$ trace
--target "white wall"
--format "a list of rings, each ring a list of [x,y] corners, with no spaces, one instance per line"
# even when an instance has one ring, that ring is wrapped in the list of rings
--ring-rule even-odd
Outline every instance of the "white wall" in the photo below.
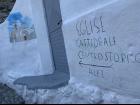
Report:
[[[139,38],[140,40],[139,31],[140,20],[139,22],[140,14],[139,16],[140,9],[139,4],[140,6],[140,0],[109,0],[111,1],[103,0],[88,0],[90,1],[82,0],[61,0],[61,6],[63,19],[64,23],[63,26],[63,30],[68,60],[71,76],[75,77],[78,81],[87,85],[96,85],[100,87],[109,89],[119,93],[120,94],[130,95],[135,97],[140,98],[140,93],[139,89],[140,87],[139,82],[140,78],[139,74],[140,74],[139,70],[140,66],[139,63],[140,46]],[[103,53],[109,52],[114,53],[119,55],[119,61],[114,60],[115,57],[109,61],[110,60],[105,59],[107,55]],[[105,39],[111,42],[116,42],[112,45],[104,45],[104,39]],[[98,40],[100,44],[97,48],[92,46]],[[102,67],[97,67],[98,65],[109,66],[108,68]],[[96,26],[101,29],[99,31]],[[124,53],[126,57],[124,59]],[[101,57],[98,59],[99,55]],[[111,57],[113,56],[115,55],[111,55]],[[81,43],[87,43],[86,44]]]
[[[37,37],[37,39],[34,39],[27,41],[24,42],[10,43],[8,25],[8,21],[7,19],[4,23],[0,24],[0,68],[1,78],[5,80],[6,81],[13,81],[18,78],[24,76],[29,76],[40,75],[49,74],[53,72],[52,65],[51,57],[49,47],[49,43],[47,37],[47,29],[44,22],[43,14],[42,15],[41,12],[42,9],[42,14],[43,12],[43,8],[39,8],[39,4],[41,7],[41,2],[37,2],[42,0],[31,1],[33,0],[17,0],[11,14],[18,12],[19,12],[24,16],[25,16],[29,17],[32,21],[33,25],[34,24]],[[36,8],[32,8],[32,2],[34,2],[34,5],[37,5],[39,9]],[[42,22],[43,24],[39,23]],[[34,13],[34,15],[31,14]],[[38,11],[39,10],[40,10],[40,12]],[[35,20],[35,24],[34,22]]]
[[[52,72],[52,64],[50,59],[51,55],[49,51],[49,44],[48,42],[46,26],[44,21],[45,19],[43,15],[42,0],[17,0],[16,4],[12,12],[19,11],[25,16],[33,17],[32,18],[34,22],[37,36],[37,39],[32,40],[27,42],[23,42],[15,44],[10,44],[9,39],[8,25],[7,21],[0,25],[0,80],[5,83],[9,83],[11,87],[15,88],[19,94],[23,96],[27,103],[140,103],[140,99],[135,99],[131,96],[124,96],[120,95],[115,92],[113,92],[109,89],[105,91],[105,89],[101,89],[95,86],[92,80],[90,85],[89,80],[89,76],[82,77],[87,73],[80,71],[79,66],[77,62],[77,59],[75,51],[77,51],[75,45],[75,38],[76,34],[73,30],[76,21],[84,17],[85,18],[90,18],[96,14],[94,14],[95,10],[102,9],[101,7],[112,6],[108,4],[117,4],[121,6],[120,9],[126,6],[131,5],[137,4],[136,8],[138,8],[139,1],[131,4],[131,2],[124,6],[124,2],[122,4],[122,0],[117,0],[121,3],[119,3],[115,0],[88,0],[91,2],[87,2],[87,0],[61,0],[61,6],[64,23],[63,27],[67,53],[70,68],[71,76],[70,84],[63,88],[55,90],[48,90],[46,89],[42,90],[38,90],[37,93],[31,90],[26,89],[24,86],[13,86],[12,81],[19,77],[30,75],[36,75],[50,73]],[[110,20],[114,21],[114,17]],[[131,39],[136,38],[132,36]],[[139,42],[137,39],[136,41],[138,44]],[[108,11],[112,11],[110,8]],[[130,49],[131,52],[134,49]],[[87,79],[87,83],[85,82]],[[130,12],[135,13],[136,12]],[[81,82],[78,81],[81,80]],[[107,84],[102,84],[105,85]]]
[[[68,22],[76,19],[77,18],[78,18],[88,13],[95,11],[97,9],[101,8],[105,6],[113,3],[119,0],[88,0],[88,2],[85,0],[60,0],[61,9],[64,22]]]
[[[53,61],[52,62],[52,57],[50,49],[49,37],[48,36],[48,31],[46,18],[44,12],[45,14],[44,10],[43,1],[41,0],[30,0],[30,4],[32,5],[30,5],[32,9],[32,14],[35,27],[36,31],[37,37],[38,46],[41,58],[43,70],[44,70],[44,74],[51,74],[53,72],[54,68]]]

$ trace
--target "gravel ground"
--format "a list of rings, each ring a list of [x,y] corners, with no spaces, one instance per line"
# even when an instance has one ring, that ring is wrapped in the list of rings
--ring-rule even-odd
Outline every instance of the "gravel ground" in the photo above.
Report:
[[[3,23],[11,11],[14,5],[16,0],[0,0],[0,23]]]
[[[21,97],[17,94],[16,93],[13,89],[9,88],[7,85],[1,84],[0,85],[0,104],[24,104],[25,102],[22,97]]]

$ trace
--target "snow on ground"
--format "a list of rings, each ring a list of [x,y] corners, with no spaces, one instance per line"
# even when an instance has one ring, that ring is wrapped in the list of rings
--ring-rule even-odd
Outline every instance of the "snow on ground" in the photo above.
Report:
[[[42,104],[40,103],[61,104],[80,104],[78,103],[85,104],[109,104],[107,103],[114,104],[129,104],[133,103],[137,104],[140,103],[140,99],[136,99],[131,97],[124,96],[108,90],[101,89],[96,86],[88,86],[81,83],[79,83],[73,78],[71,78],[69,85],[65,87],[63,87],[59,89],[50,90],[46,89],[34,90],[29,90],[24,86],[16,86],[16,87],[11,85],[11,87],[13,87],[17,90],[18,94],[22,95],[23,97],[26,101],[26,103],[32,104],[33,103],[37,103]]]

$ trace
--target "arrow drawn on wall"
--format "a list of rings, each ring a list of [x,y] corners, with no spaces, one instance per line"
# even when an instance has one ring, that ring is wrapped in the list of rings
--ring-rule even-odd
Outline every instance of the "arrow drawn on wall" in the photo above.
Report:
[[[112,64],[108,66],[102,65],[89,64],[84,63],[81,61],[79,61],[79,64],[82,68],[82,65],[87,66],[89,66],[101,68],[114,68],[112,66],[114,65]]]

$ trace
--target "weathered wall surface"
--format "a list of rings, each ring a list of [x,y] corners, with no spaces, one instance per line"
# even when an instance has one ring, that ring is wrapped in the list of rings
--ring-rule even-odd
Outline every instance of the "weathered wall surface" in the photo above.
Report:
[[[89,13],[83,11],[84,15],[79,17],[78,13],[76,10],[77,15],[73,16],[75,19],[68,22],[65,18],[67,16],[64,16],[64,21],[63,29],[65,41],[71,74],[78,78],[83,77],[78,81],[81,81],[90,84],[95,84],[104,88],[108,88],[113,90],[117,90],[121,93],[124,93],[132,95],[136,97],[140,97],[139,88],[140,88],[139,81],[140,77],[139,76],[140,51],[139,42],[140,37],[139,36],[139,28],[140,20],[139,22],[140,15],[138,15],[139,11],[139,7],[140,1],[136,0],[133,1],[129,0],[120,1],[113,0],[99,5],[97,4],[100,8],[93,7]],[[71,9],[71,6],[66,5],[68,9]],[[65,10],[64,14],[70,10]],[[76,6],[72,8],[77,8]]]
[[[89,1],[75,1],[73,0],[68,2],[63,0],[61,0],[61,5],[63,20],[63,29],[66,48],[71,75],[75,77],[78,81],[87,85],[96,85],[100,87],[109,89],[114,91],[120,94],[132,96],[139,98],[140,97],[139,88],[140,88],[139,81],[139,59],[140,55],[139,38],[140,40],[139,33],[139,21],[140,15],[138,15],[139,11],[139,7],[140,1],[136,0],[130,1],[132,0],[122,0],[124,1],[117,0],[103,1],[105,0]],[[71,5],[76,4],[78,5]]]
[[[12,81],[19,77],[30,75],[38,75],[43,73],[41,64],[39,51],[38,49],[36,35],[33,21],[32,16],[32,9],[30,4],[30,0],[23,0],[22,2],[19,0],[17,0],[15,5],[8,18],[1,24],[0,25],[0,48],[1,46],[0,53],[0,71],[2,79],[1,80],[3,79],[7,81]]]
[[[43,26],[40,22],[40,18],[44,20],[44,17],[39,15],[39,11],[34,12],[37,6],[42,6],[41,2],[38,0],[17,0],[16,4],[11,14],[17,15],[11,22],[11,18],[6,20],[3,24],[0,25],[0,76],[0,80],[5,83],[6,83],[13,88],[16,89],[19,94],[23,96],[27,103],[140,103],[140,99],[137,99],[127,95],[120,95],[110,90],[106,90],[98,87],[92,82],[92,84],[88,83],[84,83],[83,80],[80,83],[77,78],[82,78],[77,75],[77,77],[75,75],[81,73],[78,64],[76,63],[73,64],[73,58],[78,58],[74,56],[78,54],[73,54],[75,50],[75,38],[77,38],[73,30],[74,26],[72,25],[75,21],[79,20],[81,16],[86,16],[92,12],[102,7],[102,6],[106,6],[115,3],[120,0],[108,0],[108,2],[104,1],[97,0],[96,4],[94,9],[92,3],[95,4],[95,1],[91,0],[89,4],[86,0],[80,0],[84,3],[77,6],[77,12],[75,11],[73,3],[78,4],[78,0],[61,0],[61,4],[62,14],[64,22],[63,27],[65,40],[67,45],[66,46],[70,68],[74,68],[73,70],[71,69],[71,79],[69,85],[65,87],[59,89],[53,90],[46,90],[48,89],[33,91],[35,90],[29,90],[24,86],[14,86],[12,83],[16,78],[29,75],[37,75],[41,74],[46,73],[42,68],[41,64],[41,58],[40,54],[45,56],[43,49],[46,43],[44,45],[45,39],[46,30],[44,35],[45,24],[43,22]],[[26,28],[31,30],[30,32],[32,33],[32,25],[36,25],[34,27],[37,31],[35,36],[42,35],[38,40],[38,37],[29,40],[24,36],[16,39],[13,29],[18,29],[17,26],[13,25],[15,21],[19,24],[17,25],[22,27],[23,23],[25,27],[20,28],[20,30],[26,29]],[[10,35],[14,36],[11,42],[10,41]],[[88,76],[85,76],[85,80],[88,79]],[[39,7],[42,11],[43,14],[43,8]],[[86,8],[85,4],[90,6]],[[35,23],[41,25],[41,26],[33,24]],[[44,58],[42,61],[47,61]],[[8,24],[10,20],[11,24]],[[43,28],[43,31],[39,30]],[[29,21],[24,21],[24,19],[27,20]],[[38,49],[39,45],[41,48]],[[12,34],[10,34],[11,32],[12,30]],[[74,62],[76,61],[78,60],[74,60]],[[49,65],[50,67],[53,65]],[[43,42],[40,41],[43,40]],[[73,51],[73,53],[70,52]],[[102,77],[104,76],[100,75]]]

